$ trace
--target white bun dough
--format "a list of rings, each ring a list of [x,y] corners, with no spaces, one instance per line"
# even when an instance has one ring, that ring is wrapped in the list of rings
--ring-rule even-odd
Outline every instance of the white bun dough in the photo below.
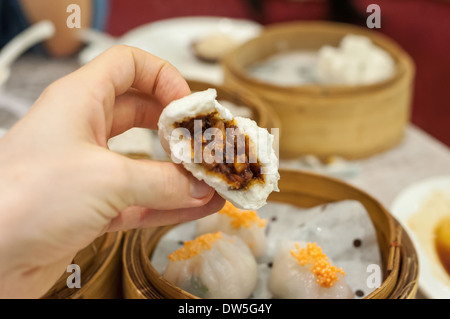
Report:
[[[204,91],[194,93],[190,95],[170,103],[163,111],[158,122],[159,134],[162,143],[174,162],[180,163],[198,179],[204,181],[213,188],[224,198],[239,208],[256,210],[265,205],[267,198],[272,191],[279,191],[278,186],[279,175],[278,168],[278,159],[273,148],[274,136],[265,129],[258,127],[255,121],[247,118],[234,117],[229,110],[216,101],[217,94],[215,89],[209,89]],[[218,117],[224,121],[234,121],[241,132],[249,137],[250,143],[253,147],[263,171],[264,182],[251,183],[248,187],[241,189],[231,189],[228,183],[218,174],[209,173],[203,165],[192,162],[190,155],[182,150],[191,149],[191,141],[187,139],[171,138],[175,128],[175,124],[190,118],[217,112]]]

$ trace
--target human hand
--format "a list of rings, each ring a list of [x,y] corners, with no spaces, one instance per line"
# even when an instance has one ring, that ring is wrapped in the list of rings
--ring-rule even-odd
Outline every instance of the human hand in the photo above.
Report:
[[[163,107],[173,100],[191,94],[188,85],[174,67],[144,51],[126,46],[116,46],[73,73],[51,84],[42,94],[25,117],[14,126],[0,141],[0,298],[33,298],[42,296],[57,280],[78,251],[106,232],[171,224],[196,219],[219,210],[225,201],[203,182],[197,180],[180,166],[171,163],[134,160],[107,150],[107,140],[133,127],[145,127],[155,129]]]

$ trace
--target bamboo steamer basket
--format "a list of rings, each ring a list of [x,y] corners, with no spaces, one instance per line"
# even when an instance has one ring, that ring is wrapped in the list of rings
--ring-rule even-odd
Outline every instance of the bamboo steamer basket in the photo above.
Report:
[[[271,128],[280,128],[280,120],[278,116],[270,106],[262,99],[256,95],[248,91],[241,88],[231,87],[224,85],[217,85],[206,82],[195,80],[187,80],[189,86],[192,91],[202,91],[212,87],[217,90],[217,99],[229,101],[237,106],[244,106],[249,108],[252,112],[252,118],[261,128],[266,128],[270,131]]]
[[[123,232],[115,232],[113,233],[108,233],[98,238],[88,246],[81,250],[74,258],[72,263],[80,266],[81,272],[81,288],[68,288],[66,283],[67,279],[72,273],[65,272],[55,284],[42,298],[45,299],[118,299],[123,297],[122,292],[122,276],[121,261]]]
[[[380,203],[367,194],[339,180],[310,173],[286,170],[280,170],[281,179],[279,185],[281,192],[270,194],[269,201],[280,202],[307,208],[326,203],[349,199],[357,200],[364,205],[376,229],[379,248],[382,257],[383,279],[382,285],[364,298],[369,299],[413,299],[416,295],[418,284],[418,260],[414,246],[405,231]],[[158,299],[162,298],[191,299],[197,297],[183,290],[164,279],[151,264],[150,259],[152,253],[162,236],[174,226],[174,225],[154,228],[137,230],[128,233],[124,241],[123,251],[124,289],[124,297],[132,299]]]
[[[267,27],[261,35],[241,45],[223,59],[224,81],[226,85],[244,88],[254,93],[266,101],[280,117],[281,127],[280,154],[281,158],[293,158],[306,154],[310,154],[323,158],[335,155],[350,159],[364,158],[391,148],[400,142],[404,134],[404,129],[410,118],[411,101],[414,72],[414,64],[408,54],[389,38],[380,33],[369,29],[346,24],[329,22],[293,22],[277,24]],[[319,85],[281,86],[262,81],[252,77],[245,71],[251,64],[258,62],[278,53],[294,50],[317,50],[324,45],[338,46],[342,38],[349,33],[369,37],[374,44],[388,52],[396,62],[396,69],[392,77],[384,81],[371,85],[351,86],[323,86]]]

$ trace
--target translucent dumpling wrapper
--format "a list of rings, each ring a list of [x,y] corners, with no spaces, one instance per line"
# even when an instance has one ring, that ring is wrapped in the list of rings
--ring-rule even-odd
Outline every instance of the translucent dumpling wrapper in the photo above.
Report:
[[[257,279],[257,264],[247,245],[239,238],[235,236],[230,236],[220,232],[203,234],[192,241],[185,242],[183,247],[177,250],[168,256],[169,262],[164,272],[164,278],[173,284],[188,292],[200,298],[217,299],[235,299],[248,298],[252,293],[256,285]]]
[[[198,220],[196,226],[196,235],[219,231],[228,234],[237,236],[243,240],[248,246],[256,258],[263,256],[266,250],[267,244],[267,240],[265,232],[266,228],[266,220],[259,217],[256,211],[246,210],[241,210],[235,207],[228,201],[223,208],[218,212]]]
[[[269,280],[269,288],[274,297],[286,299],[347,299],[354,298],[353,292],[345,280],[345,273],[342,269],[335,266],[316,243],[294,242],[286,240],[281,244],[280,248],[275,257]]]
[[[270,134],[266,129],[258,127],[257,123],[251,119],[240,117],[233,117],[232,113],[216,100],[217,94],[216,89],[209,89],[204,91],[197,92],[172,102],[163,110],[158,123],[158,127],[161,143],[175,163],[180,163],[198,179],[203,180],[212,187],[224,198],[240,208],[247,209],[257,209],[265,205],[267,198],[272,191],[278,191],[278,181],[280,177],[278,170],[278,159],[274,147],[274,135]]]
[[[377,232],[365,207],[360,202],[351,200],[337,202],[320,205],[310,208],[301,208],[290,204],[270,201],[267,205],[257,210],[258,216],[266,221],[265,232],[267,243],[267,247],[263,256],[256,259],[258,267],[258,282],[250,298],[261,299],[271,299],[275,297],[269,290],[269,282],[275,258],[280,250],[280,244],[288,239],[294,242],[313,242],[320,246],[334,265],[343,269],[346,274],[343,278],[351,288],[357,299],[366,297],[381,285],[383,281],[383,262],[378,243]],[[184,241],[196,238],[198,219],[177,225],[163,235],[151,255],[151,263],[162,276],[169,261],[168,255],[182,246]]]

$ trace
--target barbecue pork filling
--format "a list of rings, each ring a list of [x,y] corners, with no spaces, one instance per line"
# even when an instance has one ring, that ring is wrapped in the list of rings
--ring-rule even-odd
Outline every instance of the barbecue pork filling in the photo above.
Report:
[[[184,128],[189,131],[191,138],[191,156],[193,160],[203,166],[208,173],[217,174],[221,176],[229,185],[231,189],[241,190],[249,187],[252,183],[265,181],[261,172],[261,164],[257,158],[249,139],[247,135],[243,134],[236,125],[234,121],[225,121],[219,118],[217,113],[211,113],[184,120],[175,124],[176,128]],[[196,120],[201,121],[201,132],[194,132]],[[195,154],[193,150],[197,150],[201,147],[201,162],[200,164],[199,154]],[[215,128],[218,130],[210,130],[210,136],[204,132],[210,128]],[[221,154],[216,151],[221,148]],[[220,130],[221,134],[215,134]],[[212,156],[204,156],[209,153]],[[199,129],[200,125],[196,124]],[[204,151],[207,147],[207,152]]]

